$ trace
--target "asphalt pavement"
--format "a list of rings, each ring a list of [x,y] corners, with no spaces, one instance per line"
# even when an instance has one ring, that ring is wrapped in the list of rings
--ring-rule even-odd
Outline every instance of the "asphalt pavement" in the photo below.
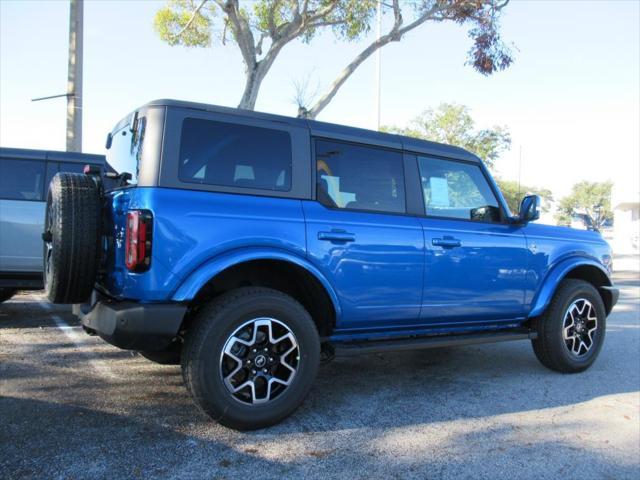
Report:
[[[0,306],[0,479],[118,479],[122,478],[187,479],[373,478],[610,479],[640,479],[640,279],[637,270],[617,273],[622,298],[608,320],[606,343],[595,365],[583,374],[563,375],[547,370],[537,362],[528,341],[346,358],[324,365],[306,402],[294,415],[276,427],[243,434],[218,425],[197,411],[183,386],[179,366],[159,366],[132,352],[121,351],[83,333],[67,307],[48,305],[40,293],[25,293]]]

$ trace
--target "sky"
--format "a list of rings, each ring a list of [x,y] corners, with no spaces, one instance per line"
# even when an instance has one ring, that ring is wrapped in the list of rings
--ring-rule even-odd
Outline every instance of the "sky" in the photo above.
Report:
[[[479,129],[499,125],[509,127],[513,147],[497,161],[497,176],[552,190],[556,198],[566,195],[577,181],[614,181],[619,196],[638,199],[640,176],[640,0],[588,1],[513,0],[503,11],[502,37],[514,47],[515,63],[507,70],[485,78],[464,63],[470,44],[466,28],[451,24],[426,24],[410,33],[400,43],[392,43],[381,51],[381,124],[403,126],[427,108],[446,102],[468,105]],[[83,130],[83,152],[103,154],[106,135],[119,119],[138,106],[153,99],[172,98],[236,107],[243,89],[243,68],[237,48],[230,42],[207,49],[171,47],[161,41],[153,29],[153,15],[164,1],[146,0],[86,0],[85,7]],[[69,4],[65,0],[0,0],[0,146],[65,150],[65,98],[31,103],[30,98],[66,93]],[[310,77],[312,86],[326,87],[372,37],[355,43],[341,43],[327,31],[309,45],[298,42],[285,47],[262,86],[256,110],[295,116],[294,82]],[[317,119],[365,128],[376,128],[375,95],[375,59],[370,57],[356,72]]]

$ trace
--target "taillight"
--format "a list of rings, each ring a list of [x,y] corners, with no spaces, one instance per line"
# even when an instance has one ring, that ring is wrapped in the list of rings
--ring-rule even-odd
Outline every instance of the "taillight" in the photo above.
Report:
[[[141,272],[149,269],[151,258],[152,232],[152,222],[153,218],[151,212],[142,210],[133,210],[128,212],[127,217],[125,251],[125,263],[128,270],[136,272]]]

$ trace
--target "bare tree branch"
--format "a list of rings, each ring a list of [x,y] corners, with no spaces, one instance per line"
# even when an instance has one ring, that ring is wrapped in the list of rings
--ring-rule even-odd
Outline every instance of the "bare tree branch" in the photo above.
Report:
[[[184,34],[190,27],[195,20],[197,16],[202,8],[208,1],[209,0],[202,0],[201,2],[195,10],[190,18],[183,28],[178,32],[171,36],[175,39],[178,38]]]
[[[436,4],[431,8],[422,13],[415,21],[403,27],[403,22],[399,0],[394,0],[392,7],[394,11],[394,24],[388,33],[377,39],[368,46],[358,55],[340,73],[324,94],[319,98],[315,104],[307,113],[307,118],[315,118],[330,102],[345,82],[362,63],[377,50],[382,47],[393,41],[399,41],[403,35],[429,20],[435,18],[438,13],[442,11],[444,7]]]

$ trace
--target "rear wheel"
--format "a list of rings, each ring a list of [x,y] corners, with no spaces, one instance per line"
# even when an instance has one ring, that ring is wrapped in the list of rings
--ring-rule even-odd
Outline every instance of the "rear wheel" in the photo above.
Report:
[[[16,290],[7,288],[0,288],[0,303],[10,299],[16,292]]]
[[[275,424],[291,414],[302,402],[309,391],[317,373],[320,356],[320,342],[316,327],[307,311],[294,299],[276,290],[249,287],[235,290],[221,296],[201,311],[186,336],[182,354],[183,376],[188,389],[199,408],[223,425],[242,430],[257,429]]]
[[[596,289],[590,283],[580,280],[568,279],[563,281],[557,290],[548,308],[542,316],[534,320],[533,325],[538,334],[538,338],[532,341],[534,352],[541,363],[550,369],[564,373],[575,373],[584,371],[591,366],[597,357],[604,342],[606,323],[606,312],[602,298]]]
[[[46,295],[52,303],[80,303],[90,297],[98,270],[101,222],[101,210],[100,191],[95,181],[87,175],[68,173],[58,173],[52,179],[47,198],[45,222],[45,230],[43,234],[44,246],[44,279]]]

